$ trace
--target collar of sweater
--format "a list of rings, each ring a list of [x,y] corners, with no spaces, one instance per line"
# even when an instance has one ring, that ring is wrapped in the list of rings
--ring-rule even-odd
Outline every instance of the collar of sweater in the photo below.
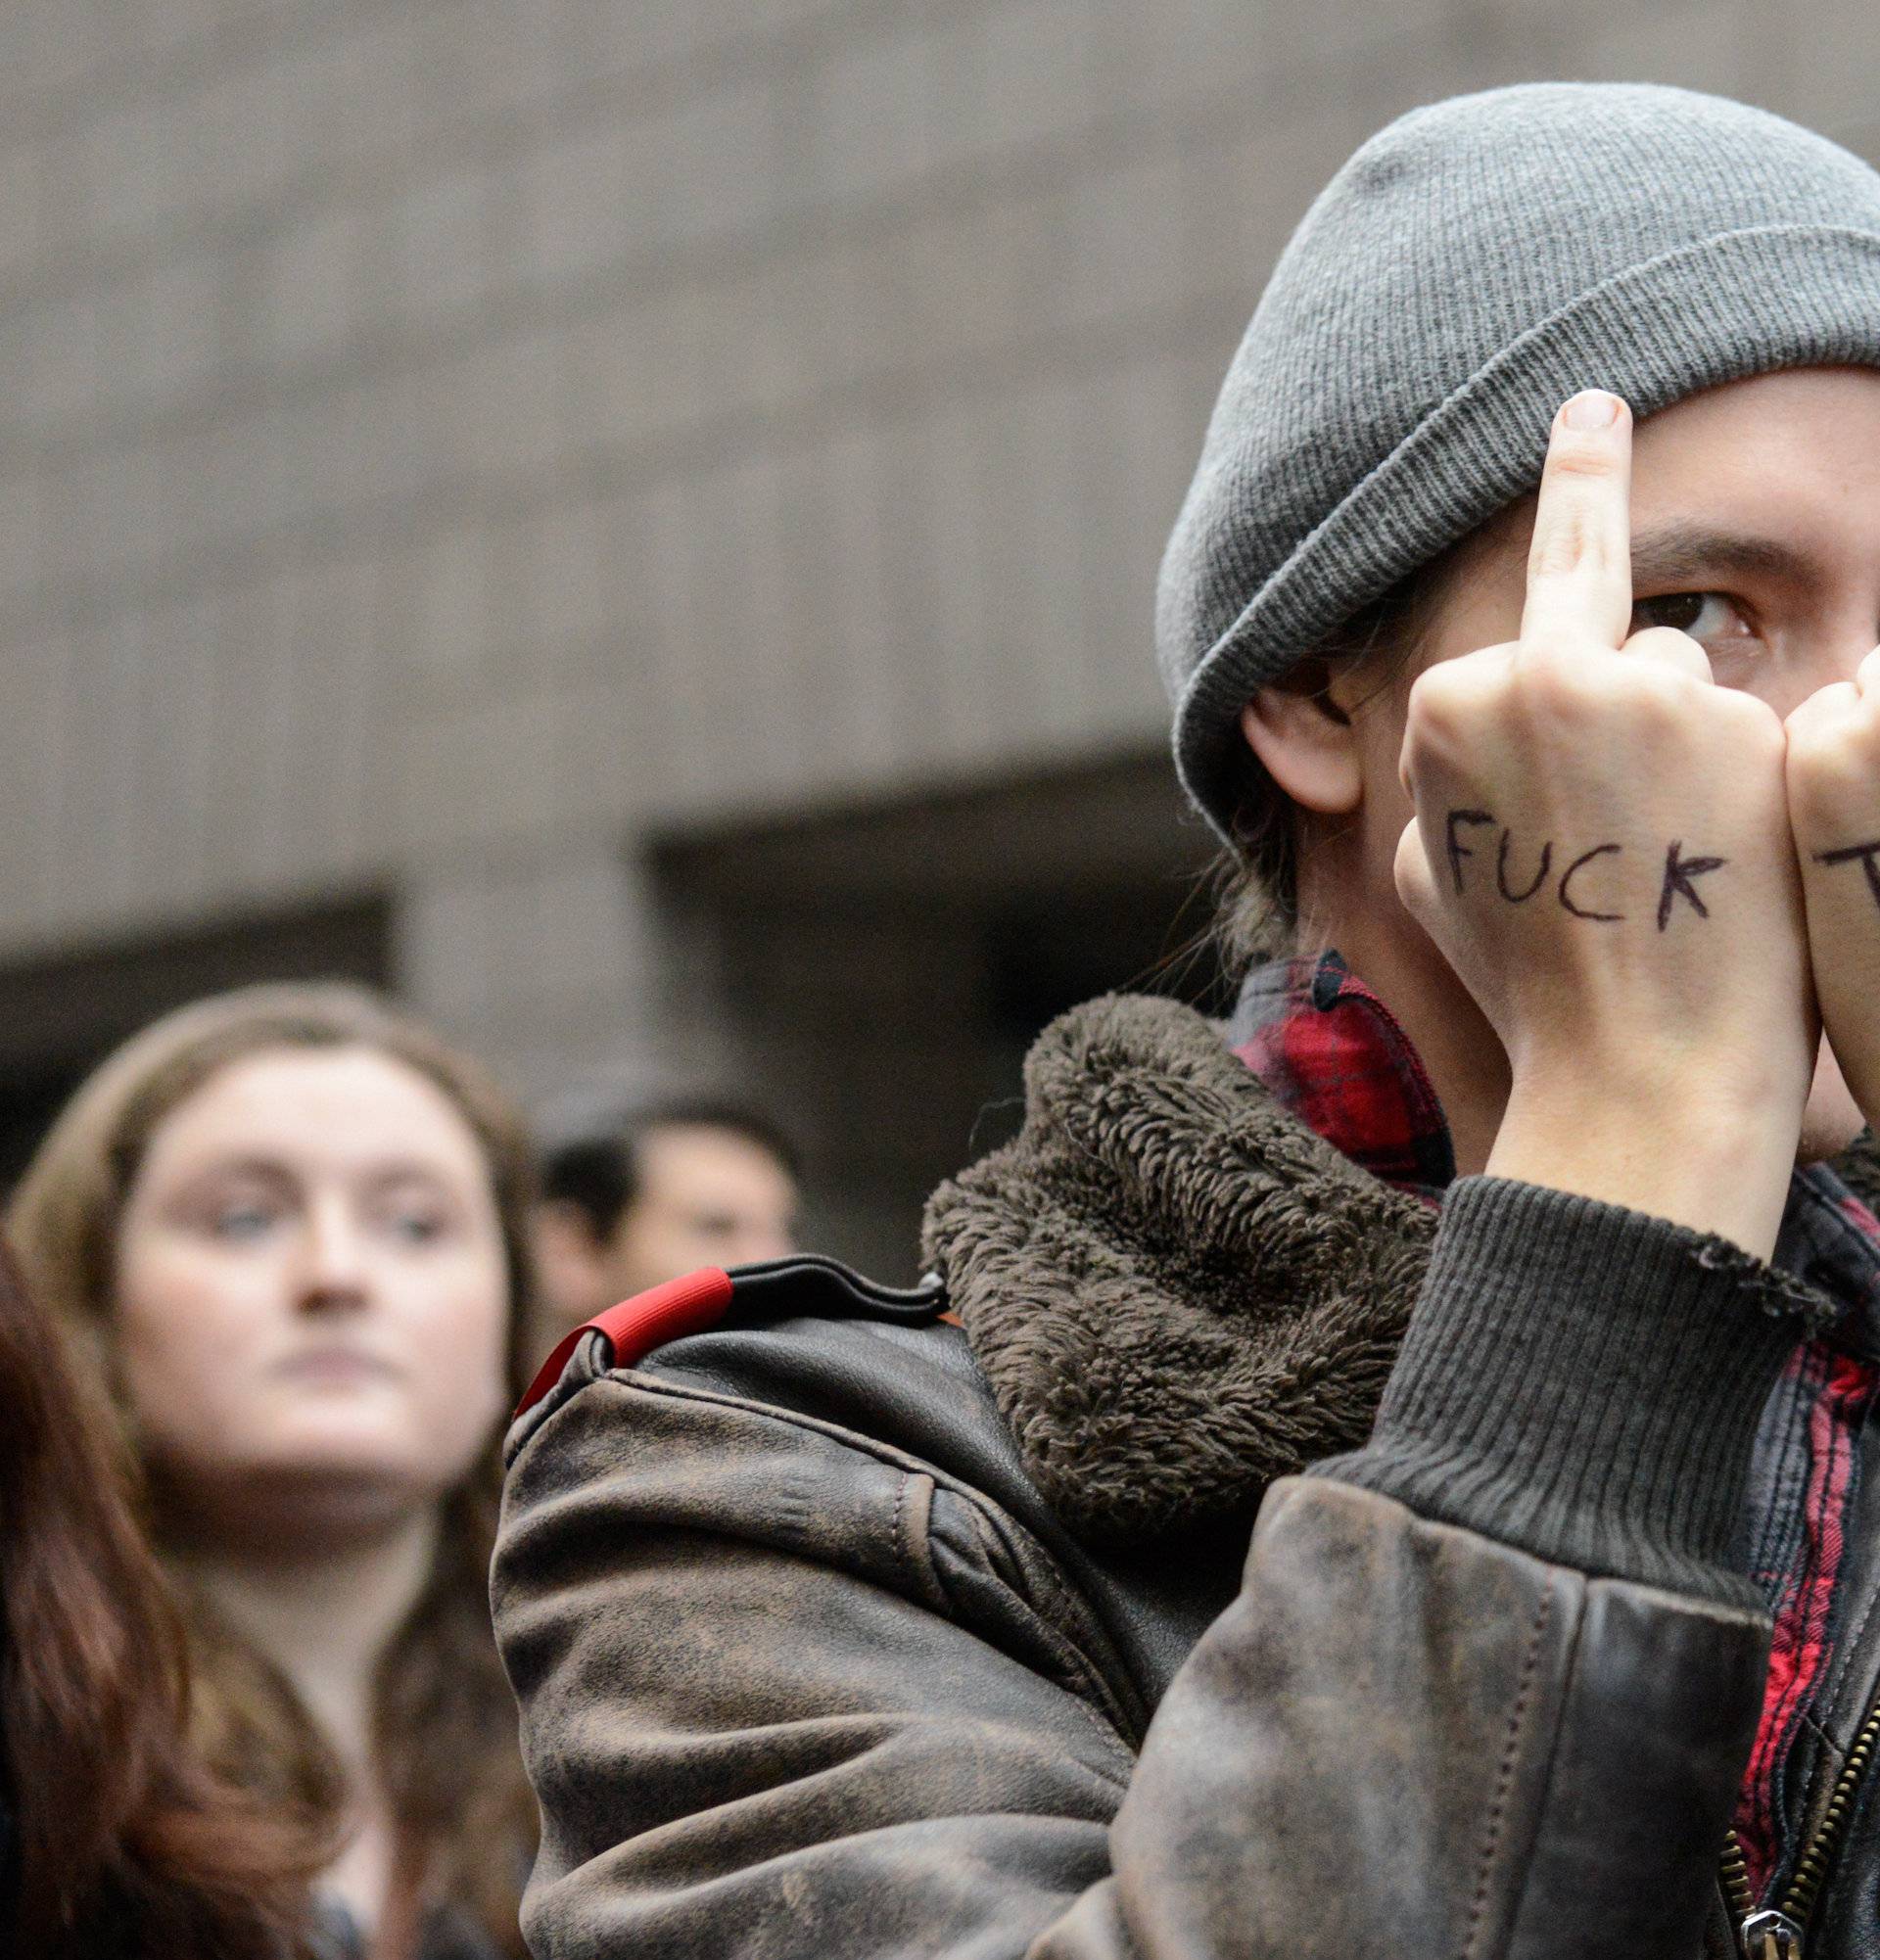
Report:
[[[1270,1480],[1362,1440],[1369,1428],[1428,1260],[1435,1213],[1354,1164],[1289,1112],[1225,1044],[1219,1027],[1178,1003],[1143,997],[1106,997],[1064,1014],[1040,1037],[1026,1063],[1026,1113],[1020,1136],[937,1190],[927,1207],[925,1242],[1035,1484],[1070,1529],[1088,1543],[1118,1547],[1250,1515]]]

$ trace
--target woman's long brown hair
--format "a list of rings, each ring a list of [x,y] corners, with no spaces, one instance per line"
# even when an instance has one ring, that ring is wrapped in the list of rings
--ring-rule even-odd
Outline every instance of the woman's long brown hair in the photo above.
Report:
[[[439,1088],[471,1127],[486,1160],[504,1247],[510,1294],[509,1376],[520,1382],[531,1287],[526,1230],[533,1176],[526,1134],[508,1102],[474,1064],[428,1029],[368,991],[337,982],[253,987],[185,1006],[146,1029],[109,1058],[75,1095],[33,1159],[15,1198],[11,1226],[29,1279],[62,1320],[92,1342],[131,1451],[136,1429],[114,1365],[116,1261],[122,1213],[152,1137],[166,1117],[223,1068],[265,1051],[362,1048],[404,1064]],[[373,1949],[375,1960],[410,1960],[429,1910],[445,1906],[475,1921],[500,1953],[527,1960],[516,1917],[538,1816],[520,1762],[515,1709],[490,1629],[487,1583],[499,1489],[497,1437],[445,1501],[438,1552],[426,1587],[381,1664],[374,1714],[377,1756],[397,1827],[392,1895]],[[348,1795],[335,1760],[288,1682],[179,1579],[195,1679],[195,1729],[212,1763],[259,1797],[338,1826]],[[161,1550],[164,1522],[160,1508],[152,1519]]]
[[[241,1960],[303,1952],[307,1886],[321,1847],[292,1813],[258,1802],[213,1776],[188,1740],[185,1638],[129,1511],[112,1421],[67,1359],[56,1326],[35,1308],[0,1247],[0,1758],[13,1830],[12,1871],[0,1877],[0,1951],[74,1960],[106,1953],[176,1960]]]

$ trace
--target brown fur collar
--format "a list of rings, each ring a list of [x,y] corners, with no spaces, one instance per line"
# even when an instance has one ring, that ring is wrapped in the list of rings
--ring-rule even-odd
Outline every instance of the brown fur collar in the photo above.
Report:
[[[1026,1062],[1027,1114],[1019,1137],[937,1190],[928,1205],[924,1239],[1035,1483],[1070,1528],[1087,1542],[1117,1547],[1250,1514],[1269,1481],[1366,1435],[1428,1260],[1434,1214],[1352,1164],[1283,1109],[1202,1016],[1168,1000],[1115,995],[1072,1010],[1044,1031]]]

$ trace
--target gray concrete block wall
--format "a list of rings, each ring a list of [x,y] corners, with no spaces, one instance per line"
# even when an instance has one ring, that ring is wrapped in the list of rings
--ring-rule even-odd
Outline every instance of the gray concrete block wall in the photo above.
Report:
[[[623,1080],[745,1057],[634,880],[634,838],[1160,744],[1163,709],[1148,652],[1152,573],[1216,382],[1264,271],[1313,191],[1362,134],[1410,103],[1501,79],[1566,73],[1674,79],[1745,94],[1871,144],[1872,9],[1854,0],[14,0],[0,22],[0,625],[14,698],[0,724],[0,958],[370,886],[400,895],[401,966],[412,993],[551,1097],[597,1071]]]

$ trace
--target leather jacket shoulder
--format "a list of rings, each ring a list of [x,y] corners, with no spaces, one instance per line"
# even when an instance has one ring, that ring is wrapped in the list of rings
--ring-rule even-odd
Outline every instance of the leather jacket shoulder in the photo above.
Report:
[[[1766,1638],[1755,1614],[1576,1573],[1332,1481],[1286,1479],[1267,1496],[1240,1584],[1219,1611],[1191,1565],[1134,1551],[1115,1572],[1074,1543],[1038,1497],[956,1330],[787,1323],[678,1341],[635,1370],[610,1370],[600,1340],[577,1352],[555,1392],[514,1431],[493,1600],[544,1821],[543,1848],[524,1908],[535,1953],[844,1955],[1392,1955],[1428,1949],[1528,1956],[1581,1950],[1591,1927],[1607,1955],[1695,1952]]]
[[[1133,1548],[1091,1547],[1073,1536],[1034,1484],[962,1329],[943,1320],[916,1330],[863,1321],[791,1320],[758,1330],[701,1335],[664,1347],[646,1366],[650,1375],[819,1418],[854,1437],[902,1452],[1012,1532],[1022,1532],[1064,1577],[1065,1595],[1098,1619],[1119,1669],[1118,1696],[1152,1710],[1195,1642],[1237,1591],[1250,1519],[1227,1531],[1197,1529],[1184,1534],[1185,1559],[1144,1558]]]

